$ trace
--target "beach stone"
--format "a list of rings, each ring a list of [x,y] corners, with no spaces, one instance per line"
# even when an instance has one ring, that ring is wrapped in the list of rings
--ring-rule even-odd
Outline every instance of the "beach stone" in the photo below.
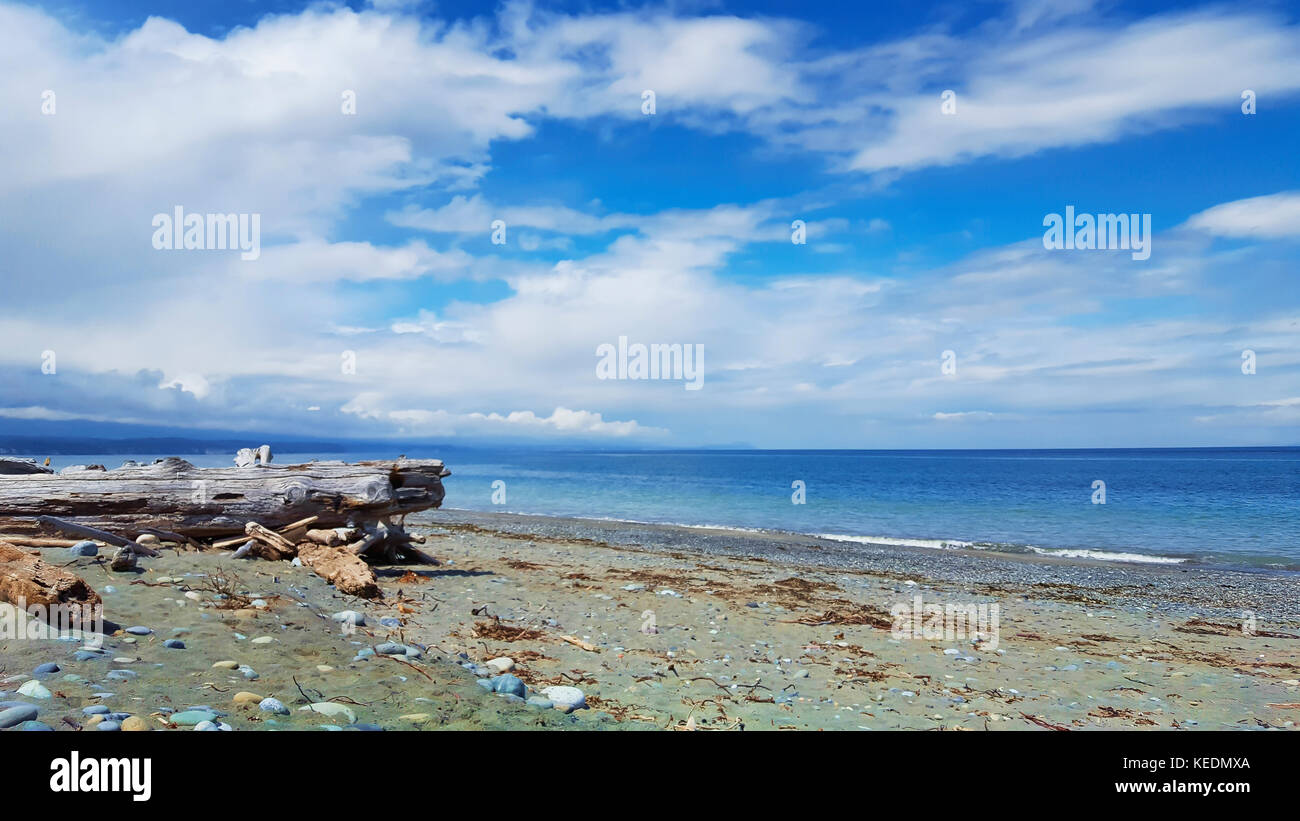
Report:
[[[388,627],[401,627],[402,623],[398,618],[391,617],[380,618],[380,625]]]
[[[515,668],[515,662],[510,657],[498,657],[488,661],[483,665],[497,673],[506,673]]]
[[[233,660],[224,660],[215,662],[212,666],[212,668],[233,670],[238,668],[239,666],[238,662]]]
[[[324,673],[333,672],[335,668],[329,665],[322,664],[315,667],[320,672]]]
[[[252,668],[246,665],[241,665],[238,669],[246,680],[255,680],[259,679],[259,674]]]
[[[129,732],[148,731],[149,727],[147,723],[144,719],[137,716],[130,716],[123,720],[121,724],[121,730]]]
[[[94,541],[84,540],[68,548],[67,553],[68,558],[95,557],[98,553],[98,546]]]
[[[542,689],[542,695],[553,702],[555,708],[567,713],[587,707],[585,697],[582,691],[577,688],[569,686],[553,686]]]
[[[356,723],[356,714],[351,708],[346,705],[333,702],[318,702],[307,705],[300,709],[311,711],[332,718],[345,718],[348,724],[352,724]]]
[[[262,636],[257,638],[252,639],[251,643],[254,644],[261,645],[268,644],[274,641],[274,637],[268,636]]]
[[[399,720],[408,721],[418,723],[424,722],[430,720],[432,714],[426,713],[417,713],[413,714],[410,714],[399,716]]]
[[[210,720],[204,720],[194,725],[192,730],[199,731],[218,731],[219,729],[217,724]]]
[[[39,681],[33,680],[29,680],[17,689],[18,694],[32,698],[41,699],[48,699],[52,697],[51,692],[43,685]]]
[[[354,626],[365,626],[366,622],[364,614],[354,610],[345,610],[334,613],[331,617],[333,621]]]
[[[19,731],[44,731],[53,732],[53,728],[43,722],[36,720],[33,720],[24,722],[15,728]]]
[[[95,727],[106,719],[104,715],[93,715],[87,720],[85,726],[91,728]]]
[[[529,706],[540,709],[551,709],[554,707],[554,703],[550,700],[541,696],[533,696],[526,699],[526,704]]]
[[[84,707],[82,711],[84,715],[103,715],[110,712],[109,708],[105,705],[101,704],[97,704]]]
[[[263,698],[262,696],[246,691],[241,691],[234,696],[233,700],[235,704],[241,704],[257,702],[261,702]]]
[[[194,726],[206,722],[210,723],[216,719],[215,712],[208,710],[202,710],[192,709],[173,714],[170,718],[171,722],[183,726]]]
[[[49,662],[37,666],[34,670],[34,675],[46,675],[59,672],[61,669],[55,662]]]
[[[0,729],[5,729],[16,726],[22,723],[35,720],[39,712],[39,708],[34,705],[24,705],[13,707],[0,711]]]
[[[96,731],[120,731],[121,727],[120,722],[109,720],[105,720],[98,723],[96,727]]]
[[[132,635],[145,636],[152,634],[154,632],[151,628],[144,626],[133,626],[125,628],[125,632]]]
[[[186,645],[183,641],[176,639],[170,639],[164,642],[164,647],[171,649],[186,649]]]
[[[276,699],[268,697],[259,703],[259,710],[263,712],[268,712],[280,715],[289,715],[290,711],[283,703]]]
[[[522,680],[515,676],[510,674],[505,674],[496,676],[491,679],[492,691],[499,694],[510,694],[522,698],[526,695],[526,686]]]
[[[405,645],[393,642],[385,642],[375,647],[375,652],[380,655],[405,655],[407,649]]]
[[[127,670],[111,670],[105,677],[106,680],[121,681],[126,681],[138,677],[138,675],[135,671]]]

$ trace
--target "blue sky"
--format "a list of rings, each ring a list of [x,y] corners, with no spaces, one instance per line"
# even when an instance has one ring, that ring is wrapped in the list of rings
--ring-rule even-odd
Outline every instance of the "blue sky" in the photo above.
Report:
[[[389,0],[350,4],[163,2],[0,4],[0,122],[8,144],[0,157],[0,433],[50,421],[73,433],[104,422],[319,436],[684,447],[742,443],[760,447],[1057,447],[1293,444],[1300,415],[1300,159],[1300,21],[1293,3],[1176,4],[1041,0],[976,3],[789,4],[417,3]],[[704,346],[704,388],[687,392],[680,380],[599,380],[596,349],[619,339]],[[1069,206],[1082,213],[1151,214],[1151,255],[1043,248],[1044,218]],[[152,219],[179,206],[189,213],[258,214],[260,257],[213,249],[156,250]],[[793,221],[807,224],[807,243],[791,243]],[[491,242],[492,221],[505,221],[506,244]],[[655,91],[655,112],[642,113],[643,91]],[[1242,113],[1245,90],[1255,92],[1256,113]],[[955,92],[955,113],[942,112],[943,91]],[[1243,351],[1254,352],[1254,373],[1242,373]]]

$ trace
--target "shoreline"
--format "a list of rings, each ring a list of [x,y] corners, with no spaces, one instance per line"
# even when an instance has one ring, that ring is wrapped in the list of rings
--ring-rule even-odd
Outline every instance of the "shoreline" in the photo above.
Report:
[[[558,521],[633,528],[656,527],[744,534],[769,535],[784,539],[803,539],[872,547],[892,547],[950,551],[960,551],[1004,557],[1037,557],[1098,562],[1107,565],[1171,566],[1189,569],[1300,576],[1300,564],[1290,565],[1280,556],[1256,556],[1259,564],[1225,561],[1208,561],[1196,555],[1150,554],[1132,552],[1121,549],[1073,547],[1043,547],[1026,543],[973,541],[959,539],[886,536],[864,536],[852,534],[821,533],[720,524],[669,522],[603,517],[487,510],[446,506],[440,510],[455,514],[513,517],[528,520]]]
[[[975,548],[932,548],[913,545],[848,542],[823,536],[782,531],[658,523],[443,508],[411,519],[412,524],[437,528],[438,523],[476,525],[492,530],[550,538],[570,538],[604,541],[617,547],[641,547],[648,550],[681,549],[711,555],[762,558],[787,564],[850,570],[882,568],[894,574],[956,584],[970,579],[982,584],[1042,583],[1042,574],[1056,574],[1058,583],[1113,592],[1128,587],[1138,598],[1160,600],[1140,593],[1148,585],[1167,585],[1169,607],[1181,602],[1189,608],[1207,609],[1219,616],[1248,609],[1278,619],[1300,618],[1295,602],[1300,599],[1300,571],[1204,564],[1129,563],[1084,557],[1002,552]]]

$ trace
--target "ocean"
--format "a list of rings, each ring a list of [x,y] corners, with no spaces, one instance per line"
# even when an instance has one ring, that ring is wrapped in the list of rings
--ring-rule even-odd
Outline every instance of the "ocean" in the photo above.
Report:
[[[844,541],[985,549],[1129,561],[1300,570],[1300,448],[918,451],[666,451],[606,452],[442,447],[433,450],[407,449],[408,457],[443,459],[451,470],[444,507],[470,510],[794,532],[820,535]],[[95,462],[114,468],[127,458],[148,462],[162,454],[54,456],[54,466]],[[368,452],[275,454],[277,462],[387,458],[395,454]],[[198,466],[229,466],[232,453],[184,455]]]

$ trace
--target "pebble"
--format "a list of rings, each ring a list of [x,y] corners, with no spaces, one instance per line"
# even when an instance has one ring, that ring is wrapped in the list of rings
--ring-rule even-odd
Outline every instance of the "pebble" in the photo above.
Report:
[[[492,692],[500,694],[508,694],[523,698],[526,694],[527,688],[523,681],[514,675],[508,674],[502,674],[494,677],[490,679]]]
[[[102,715],[110,712],[109,708],[105,705],[101,704],[86,706],[82,709],[83,714],[88,716],[95,715]]]
[[[541,696],[533,696],[528,698],[526,702],[528,706],[541,709],[551,709],[554,707],[554,703],[550,700]]]
[[[59,672],[61,669],[55,662],[49,662],[37,666],[34,670],[34,675],[45,675]]]
[[[68,558],[95,557],[98,553],[98,545],[92,541],[86,540],[78,543],[68,548],[67,553]]]
[[[569,686],[553,686],[542,689],[542,694],[553,703],[555,708],[567,713],[586,707],[585,697],[582,691],[577,688]]]
[[[48,699],[52,697],[51,692],[43,685],[39,681],[33,680],[29,680],[17,689],[18,694],[32,698],[41,699]]]
[[[399,720],[421,723],[431,719],[431,715],[428,713],[416,713],[399,716]]]
[[[508,657],[499,657],[487,661],[484,666],[497,673],[504,673],[514,669],[515,665],[514,660]]]
[[[259,703],[259,710],[263,712],[268,712],[280,715],[289,715],[290,711],[283,703],[276,699],[268,697]]]
[[[18,725],[16,729],[20,731],[48,731],[52,732],[53,728],[43,722],[36,720],[31,720]]]
[[[164,642],[164,647],[171,649],[186,649],[186,645],[183,641],[176,639],[170,639]]]
[[[121,731],[121,725],[119,722],[110,720],[105,720],[98,723],[96,727],[97,731]]]
[[[204,722],[210,723],[216,719],[215,713],[208,710],[201,710],[193,709],[174,714],[170,718],[171,722],[177,724],[184,726],[197,725]]]
[[[212,666],[213,668],[234,670],[239,667],[238,662],[233,660],[223,660],[214,663]]]
[[[393,642],[386,642],[375,646],[375,653],[382,655],[405,655],[407,650],[406,646],[402,644]]]
[[[352,724],[356,723],[356,714],[351,708],[346,705],[333,702],[317,702],[305,706],[299,709],[314,712],[332,718],[336,718],[341,717],[346,718],[348,724]]]
[[[154,632],[151,628],[143,626],[133,626],[126,628],[125,632],[132,635],[145,636],[152,634]]]
[[[251,643],[261,645],[270,643],[274,641],[274,637],[268,636],[264,636],[252,639]]]
[[[10,728],[26,722],[35,720],[40,709],[34,705],[23,705],[8,708],[0,711],[0,729]]]
[[[264,698],[260,695],[245,691],[243,691],[236,694],[233,698],[234,704],[240,704],[257,702],[261,702]]]
[[[137,716],[130,716],[122,721],[121,726],[121,730],[129,732],[148,731],[149,727],[147,723],[144,719]]]
[[[333,621],[354,626],[365,626],[366,622],[364,614],[354,610],[345,610],[334,613],[331,617]]]

